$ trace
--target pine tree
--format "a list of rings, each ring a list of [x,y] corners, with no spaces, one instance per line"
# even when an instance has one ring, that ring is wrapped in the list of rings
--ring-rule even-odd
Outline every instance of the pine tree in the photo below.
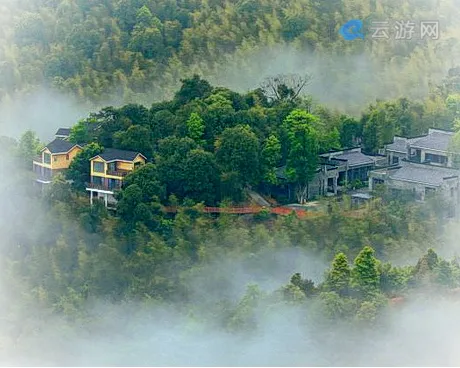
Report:
[[[346,255],[341,252],[336,255],[332,263],[332,267],[327,275],[326,280],[326,288],[331,291],[334,291],[343,296],[348,294],[351,274],[351,269]]]
[[[364,296],[369,295],[378,291],[380,280],[380,276],[378,268],[378,260],[374,256],[374,250],[369,246],[365,246],[358,255],[355,260],[351,275],[352,275],[352,284],[354,288]]]

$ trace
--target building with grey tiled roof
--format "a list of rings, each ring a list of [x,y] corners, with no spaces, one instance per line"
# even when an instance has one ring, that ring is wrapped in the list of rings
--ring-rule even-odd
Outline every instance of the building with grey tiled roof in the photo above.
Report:
[[[388,164],[398,164],[403,158],[413,162],[424,163],[429,163],[436,165],[451,167],[453,163],[453,159],[454,153],[450,152],[450,142],[453,135],[453,132],[430,128],[427,135],[411,138],[395,137],[392,143],[386,145],[383,153],[387,156]]]
[[[55,138],[59,139],[63,139],[65,140],[69,138],[71,132],[71,128],[59,128],[55,134]]]
[[[413,139],[410,144],[411,148],[417,148],[436,151],[439,152],[447,153],[448,151],[450,139],[451,139],[454,133],[453,132],[431,129],[430,128],[428,135],[421,137]]]
[[[428,193],[438,193],[447,200],[446,203],[453,208],[453,214],[458,215],[460,195],[460,170],[453,167],[454,159],[456,154],[450,150],[450,142],[454,133],[438,129],[430,128],[426,135],[411,138],[395,137],[393,142],[386,145],[383,151],[387,159],[387,167],[374,170],[369,173],[369,189],[374,190],[378,184],[383,184],[392,192],[401,192],[412,193],[417,200],[424,201]]]
[[[309,198],[326,195],[335,195],[339,191],[343,190],[349,183],[353,183],[357,181],[366,182],[368,179],[368,175],[371,170],[380,165],[382,160],[385,161],[385,156],[374,156],[366,155],[361,152],[361,147],[344,150],[334,151],[320,154],[318,168],[315,176],[309,185]],[[293,199],[294,190],[289,182],[286,172],[286,166],[276,169],[276,175],[279,180],[280,184],[272,190]]]
[[[459,204],[460,194],[460,170],[443,166],[437,166],[429,164],[412,162],[404,160],[397,165],[389,166],[371,171],[369,175],[369,188],[371,191],[375,189],[377,185],[385,185],[391,192],[401,192],[412,193],[417,200],[425,200],[426,196],[431,193],[440,193],[447,201],[450,204],[457,208]]]

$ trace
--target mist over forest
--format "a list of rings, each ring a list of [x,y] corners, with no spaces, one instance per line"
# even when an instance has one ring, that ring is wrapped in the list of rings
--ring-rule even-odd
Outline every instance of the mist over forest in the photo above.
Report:
[[[458,220],[446,220],[449,204],[436,198],[420,203],[392,197],[388,192],[376,193],[372,204],[356,211],[348,198],[316,198],[320,215],[305,218],[266,214],[213,216],[199,211],[204,206],[248,206],[247,187],[271,195],[269,187],[276,184],[275,169],[291,163],[296,154],[289,124],[313,127],[319,148],[329,151],[361,144],[368,154],[376,154],[394,135],[413,136],[425,134],[430,127],[455,131],[454,141],[460,148],[460,4],[458,0],[349,1],[271,0],[207,1],[141,0],[0,0],[0,145],[5,149],[0,165],[0,364],[7,366],[429,366],[459,366],[460,318],[458,312],[460,280]],[[62,127],[74,127],[70,138],[84,145],[82,157],[91,158],[106,148],[141,151],[148,159],[147,167],[129,175],[118,196],[120,206],[115,215],[99,203],[91,207],[84,186],[90,171],[87,162],[79,159],[40,196],[32,186],[31,161]],[[348,19],[379,20],[440,20],[440,40],[343,40],[337,31]],[[259,87],[267,78],[279,75],[311,75],[311,81],[296,99],[290,91],[276,102],[267,98]],[[172,205],[180,208],[174,215],[164,210]]]

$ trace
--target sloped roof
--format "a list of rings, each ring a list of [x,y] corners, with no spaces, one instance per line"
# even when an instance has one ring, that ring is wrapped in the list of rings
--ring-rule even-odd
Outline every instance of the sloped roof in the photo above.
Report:
[[[450,140],[453,134],[452,132],[447,132],[435,131],[424,137],[416,139],[411,142],[411,146],[413,147],[443,151],[447,151],[449,146]]]
[[[145,158],[140,152],[123,150],[111,148],[107,148],[103,150],[103,152],[96,156],[94,157],[101,157],[103,160],[108,161],[114,161],[118,160],[127,161],[132,161],[139,155],[140,155]]]
[[[407,153],[407,145],[410,141],[410,140],[400,137],[394,137],[394,139],[393,143],[385,145],[386,150],[391,151],[402,153]]]
[[[366,155],[361,152],[351,151],[350,152],[344,151],[344,153],[333,157],[334,159],[343,160],[347,161],[349,166],[356,166],[361,165],[372,164],[376,161],[373,157]]]
[[[66,136],[66,137],[70,136],[71,128],[59,128],[57,132],[54,134],[57,136]]]
[[[77,146],[81,147],[80,145],[73,143],[70,142],[62,139],[56,138],[56,139],[49,143],[44,149],[48,149],[52,154],[65,153],[69,152],[73,147]]]
[[[389,171],[389,178],[396,180],[413,181],[422,183],[433,186],[440,186],[443,182],[443,180],[451,177],[460,176],[460,171],[455,169],[425,164],[421,164],[403,161],[400,168]]]

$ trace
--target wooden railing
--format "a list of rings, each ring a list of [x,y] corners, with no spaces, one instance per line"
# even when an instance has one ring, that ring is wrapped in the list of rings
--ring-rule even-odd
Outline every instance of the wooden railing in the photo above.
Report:
[[[325,212],[308,210],[300,208],[282,207],[284,206],[276,207],[270,207],[252,206],[250,207],[194,207],[189,209],[195,210],[202,213],[214,213],[216,214],[221,213],[241,215],[248,214],[255,214],[260,213],[264,210],[271,214],[285,216],[295,213],[300,218],[311,218],[324,216],[328,215]],[[344,216],[357,219],[365,217],[366,213],[366,209],[360,209],[356,210],[344,211]],[[181,207],[175,206],[166,206],[162,209],[167,213],[177,213]]]
[[[199,212],[208,213],[216,213],[239,214],[256,214],[261,212],[265,210],[272,214],[281,215],[289,215],[294,212],[298,217],[314,216],[318,214],[312,211],[307,211],[303,209],[297,209],[286,207],[276,207],[272,208],[257,206],[250,207],[208,207],[196,208]],[[165,212],[172,213],[176,213],[179,207],[173,206],[164,207]]]

